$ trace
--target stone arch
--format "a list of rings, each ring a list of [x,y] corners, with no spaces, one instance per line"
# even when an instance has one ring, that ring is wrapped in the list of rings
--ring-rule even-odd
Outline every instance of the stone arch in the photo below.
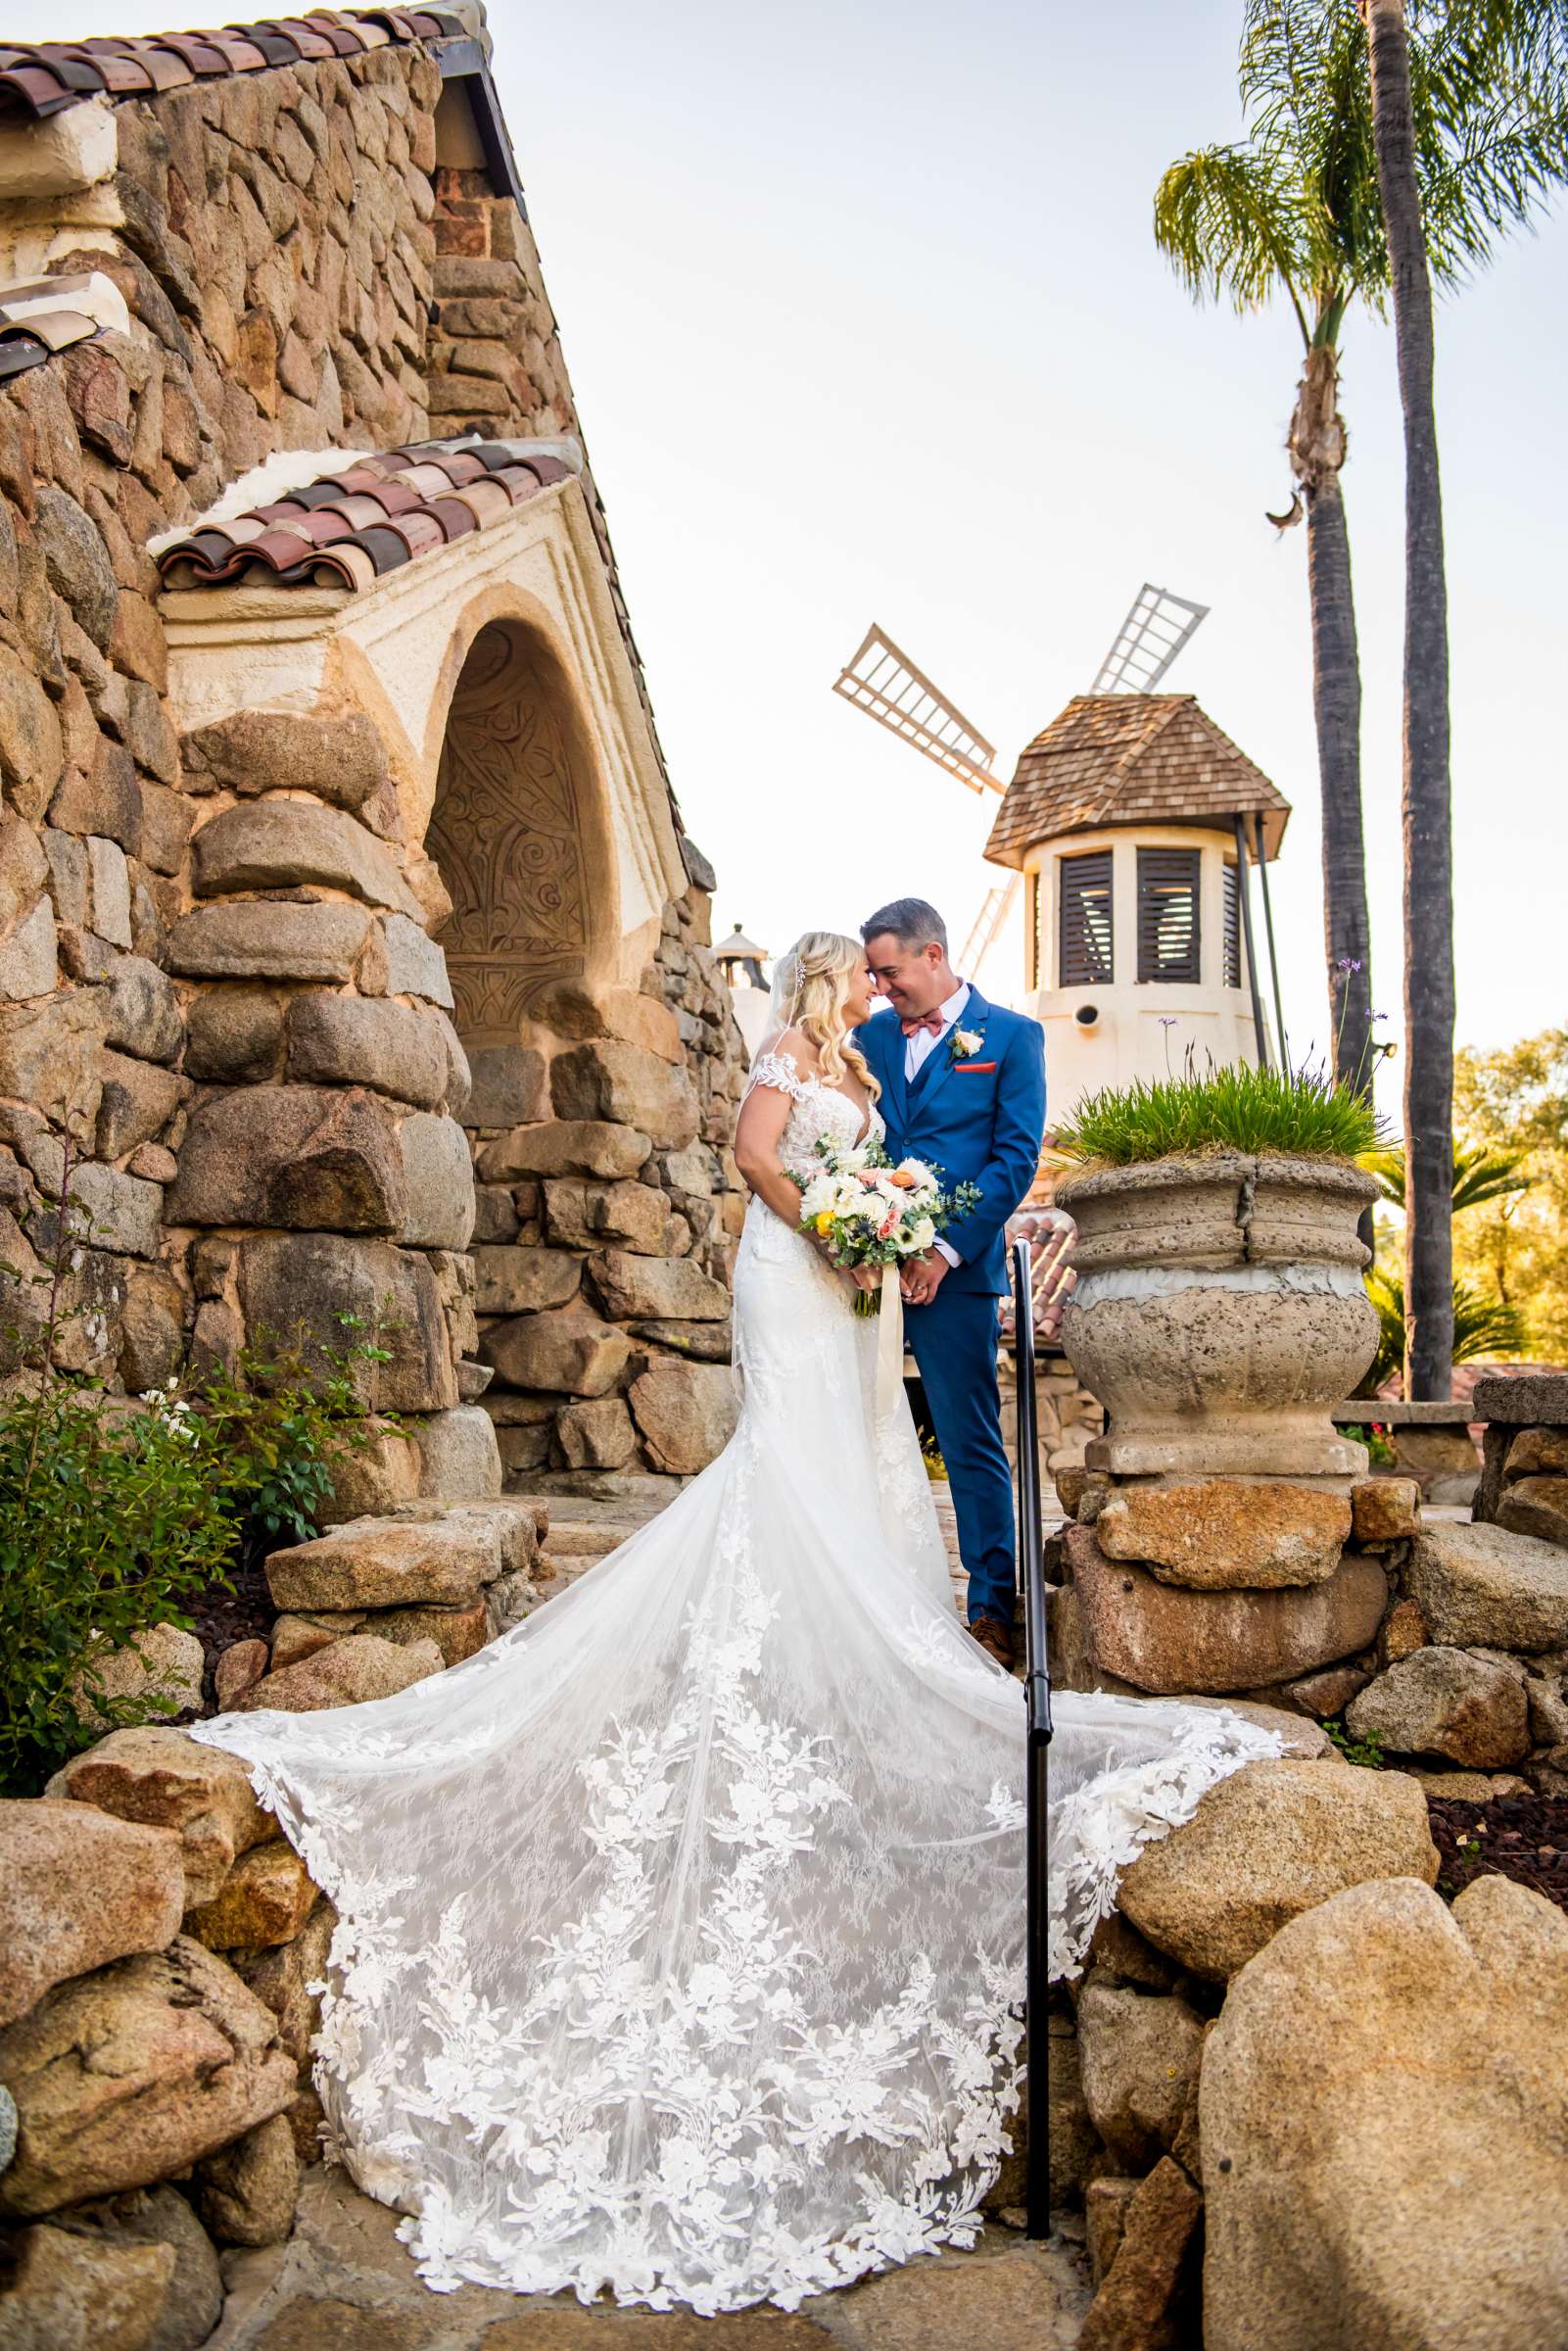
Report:
[[[614,982],[621,940],[619,893],[607,792],[584,712],[567,668],[546,632],[515,617],[486,619],[463,651],[447,710],[424,853],[436,866],[452,908],[435,933],[445,950],[458,1032],[469,1048],[505,1048],[549,1026],[548,997],[565,982],[593,987]]]

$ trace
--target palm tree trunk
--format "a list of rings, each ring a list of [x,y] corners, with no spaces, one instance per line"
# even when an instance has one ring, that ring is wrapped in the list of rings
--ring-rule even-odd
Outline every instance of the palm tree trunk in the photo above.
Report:
[[[1453,1327],[1451,1223],[1453,1026],[1454,1016],[1447,596],[1433,384],[1434,343],[1430,277],[1418,194],[1403,0],[1365,0],[1379,186],[1389,245],[1398,370],[1405,438],[1406,583],[1402,796],[1405,1057],[1403,1100],[1407,1165],[1405,1392],[1410,1401],[1448,1399],[1451,1393]]]
[[[1308,578],[1313,656],[1313,696],[1321,794],[1321,843],[1327,974],[1335,1070],[1342,1082],[1370,1096],[1372,1087],[1370,960],[1362,817],[1359,736],[1361,694],[1349,539],[1338,474],[1328,471],[1307,498]]]

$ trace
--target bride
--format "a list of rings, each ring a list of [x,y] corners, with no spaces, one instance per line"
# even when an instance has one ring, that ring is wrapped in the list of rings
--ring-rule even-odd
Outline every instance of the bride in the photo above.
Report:
[[[468,1662],[380,1702],[311,1714],[246,1712],[194,1725],[193,1735],[237,1753],[338,1913],[315,2057],[334,2148],[362,2189],[407,2214],[400,2231],[433,2289],[464,2282],[715,2314],[769,2300],[781,2306],[974,2235],[1020,2094],[1023,1937],[1022,1693],[961,1627],[914,1427],[902,1393],[878,1416],[875,1323],[852,1314],[853,1287],[798,1230],[790,1172],[811,1170],[819,1137],[850,1142],[880,1128],[874,1083],[850,1036],[873,992],[858,940],[809,932],[778,968],[779,1032],[753,1069],[736,1146],[752,1191],[734,1284],[740,1420],[726,1453],[617,1552]],[[1263,1732],[1213,1711],[1070,1693],[1058,1700],[1052,1760],[1052,1973],[1071,1975],[1126,1863],[1227,1772],[1274,1746]]]

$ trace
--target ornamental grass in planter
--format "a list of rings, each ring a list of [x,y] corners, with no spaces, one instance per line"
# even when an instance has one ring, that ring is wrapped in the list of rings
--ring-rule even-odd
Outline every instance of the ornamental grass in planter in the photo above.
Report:
[[[1354,1390],[1378,1346],[1378,1319],[1361,1278],[1369,1256],[1356,1228],[1379,1187],[1355,1160],[1379,1142],[1379,1119],[1363,1098],[1315,1070],[1264,1071],[1243,1065],[1088,1095],[1056,1139],[1058,1155],[1074,1167],[1055,1197],[1077,1223],[1076,1286],[1063,1322],[1063,1346],[1080,1378],[1108,1411],[1108,1432],[1088,1446],[1088,1465],[1122,1474],[1350,1475],[1365,1472],[1366,1450],[1333,1426],[1329,1410]]]

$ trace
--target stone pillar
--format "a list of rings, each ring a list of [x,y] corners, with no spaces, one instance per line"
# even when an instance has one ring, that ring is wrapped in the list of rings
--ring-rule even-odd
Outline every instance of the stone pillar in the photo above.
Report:
[[[189,1005],[185,1075],[195,1081],[165,1217],[188,1242],[199,1352],[229,1357],[242,1342],[345,1349],[372,1337],[387,1359],[356,1372],[366,1406],[408,1415],[405,1432],[356,1467],[359,1509],[426,1492],[494,1491],[499,1480],[484,1415],[462,1412],[458,1366],[476,1340],[468,1249],[474,1214],[470,1154],[457,1117],[468,1093],[468,1066],[447,1012],[451,1000],[442,949],[426,935],[427,908],[412,887],[398,805],[377,733],[364,718],[324,721],[254,709],[201,729],[183,741],[185,789],[199,798],[183,882],[187,907],[169,926],[168,968],[197,988]]]

